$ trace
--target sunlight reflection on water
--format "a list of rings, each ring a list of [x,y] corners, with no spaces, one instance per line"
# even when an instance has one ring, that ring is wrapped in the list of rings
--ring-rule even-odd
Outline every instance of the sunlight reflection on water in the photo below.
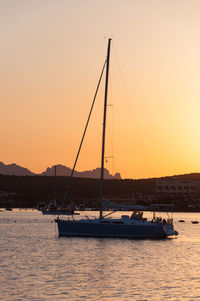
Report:
[[[92,238],[58,238],[56,224],[52,222],[56,216],[42,216],[40,212],[34,211],[21,211],[17,212],[0,212],[0,227],[1,231],[0,242],[0,285],[1,289],[0,300],[110,300],[187,300],[200,299],[199,279],[200,275],[200,265],[199,260],[200,256],[200,224],[192,224],[191,220],[200,220],[200,213],[175,213],[175,227],[179,234],[177,238],[161,240],[96,239]],[[179,223],[179,219],[184,219],[186,223]]]

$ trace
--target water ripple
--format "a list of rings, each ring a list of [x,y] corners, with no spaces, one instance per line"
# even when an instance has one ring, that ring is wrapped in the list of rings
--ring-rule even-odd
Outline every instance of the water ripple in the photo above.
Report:
[[[184,214],[178,213],[175,222],[176,228],[180,234],[177,239],[153,240],[133,240],[82,238],[58,238],[57,234],[56,225],[52,222],[54,218],[42,216],[39,212],[1,212],[0,219],[1,234],[0,239],[0,283],[1,291],[0,300],[29,300],[33,301],[44,300],[142,300],[200,300],[199,282],[200,274],[200,265],[199,261],[200,251],[200,226],[191,224],[191,220],[200,220],[200,214]],[[178,219],[186,219],[184,224],[178,223]]]

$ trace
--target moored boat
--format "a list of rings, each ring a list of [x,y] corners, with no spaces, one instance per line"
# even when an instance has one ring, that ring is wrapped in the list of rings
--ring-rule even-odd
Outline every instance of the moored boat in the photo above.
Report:
[[[113,205],[108,202],[113,207],[111,212],[104,214],[104,210],[105,200],[103,194],[104,172],[104,162],[105,158],[104,154],[105,150],[105,142],[106,120],[107,101],[108,83],[109,71],[110,53],[111,39],[108,39],[107,55],[100,78],[86,125],[78,152],[75,161],[71,176],[69,180],[63,202],[66,201],[68,195],[70,184],[78,157],[88,125],[96,96],[101,79],[106,64],[105,98],[104,99],[103,128],[102,139],[101,168],[100,195],[100,209],[98,218],[82,218],[78,220],[72,219],[65,219],[59,216],[56,220],[59,236],[71,236],[94,237],[103,237],[126,238],[165,238],[169,236],[178,235],[178,232],[174,230],[173,219],[168,219],[156,218],[155,213],[152,220],[149,221],[145,218],[143,218],[143,212],[134,210],[131,216],[126,215],[122,215],[121,218],[108,218],[108,216],[123,206],[119,205],[117,209],[113,203]]]
[[[60,208],[53,210],[47,210],[49,209],[43,210],[42,209],[42,214],[47,215],[79,215],[80,213],[73,211],[75,210],[69,209],[58,209]]]
[[[118,219],[104,218],[101,221],[99,218],[93,219],[84,219],[78,220],[70,219],[72,220],[58,219],[56,220],[58,225],[59,236],[73,236],[96,237],[101,237],[124,238],[133,238],[137,239],[148,238],[164,238],[178,234],[174,229],[172,220],[157,219],[149,221],[145,218],[138,218],[135,212],[130,217],[126,215]]]

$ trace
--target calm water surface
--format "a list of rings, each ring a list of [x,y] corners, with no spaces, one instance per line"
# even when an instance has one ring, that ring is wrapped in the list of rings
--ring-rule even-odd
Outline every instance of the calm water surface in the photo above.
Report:
[[[200,224],[191,224],[192,219],[200,221],[200,213],[174,213],[174,220],[175,228],[179,233],[178,238],[159,240],[96,239],[92,238],[59,238],[57,232],[57,226],[53,221],[55,216],[44,216],[38,211],[15,211],[13,212],[0,212],[0,300],[105,300],[200,300]],[[186,223],[179,223],[179,219],[184,219]],[[145,216],[151,214],[146,212]]]

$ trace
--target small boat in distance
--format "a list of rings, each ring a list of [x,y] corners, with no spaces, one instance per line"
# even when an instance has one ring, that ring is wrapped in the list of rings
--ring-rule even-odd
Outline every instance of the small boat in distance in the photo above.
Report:
[[[42,210],[41,209],[42,213],[42,214],[47,215],[47,214],[50,215],[77,215],[81,214],[77,212],[74,210],[76,209],[73,203],[70,203],[68,207],[66,208],[61,207],[61,208],[59,207],[57,208],[55,200],[51,200],[53,201],[50,201],[48,207]]]
[[[44,215],[78,215],[81,213],[75,212],[73,210],[69,209],[65,208],[67,209],[59,209],[58,207],[58,209],[51,211],[53,210],[43,210],[42,213]]]
[[[146,238],[150,239],[151,238],[165,238],[169,236],[178,235],[178,232],[174,230],[173,222],[172,218],[164,219],[160,217],[156,217],[154,212],[153,218],[149,221],[145,218],[143,218],[143,212],[134,210],[131,216],[127,215],[122,215],[121,218],[108,218],[108,216],[123,207],[123,205],[115,205],[105,199],[103,195],[104,173],[104,162],[105,158],[104,154],[105,150],[105,142],[106,120],[107,101],[108,81],[109,73],[110,51],[111,39],[108,39],[107,55],[97,87],[92,105],[81,142],[71,175],[69,179],[65,195],[63,201],[66,201],[68,194],[71,180],[73,175],[73,171],[75,167],[82,144],[90,117],[96,96],[101,80],[105,65],[106,65],[105,95],[104,100],[103,125],[102,141],[101,164],[100,198],[100,206],[99,217],[95,218],[83,218],[75,220],[76,219],[66,219],[58,217],[56,220],[59,236],[70,236],[93,237],[104,237],[141,239]],[[104,208],[108,208],[109,205],[112,210],[104,214]]]
[[[56,168],[57,166],[55,164],[54,169],[54,177],[55,181],[54,185],[54,199],[49,202],[47,207],[45,203],[39,203],[37,207],[37,209],[41,211],[43,215],[78,215],[81,213],[75,212],[76,207],[71,202],[67,208],[63,207],[57,207],[57,201],[56,184]]]
[[[5,210],[7,211],[11,211],[14,210],[10,207],[6,207]]]
[[[41,211],[46,209],[46,203],[38,203],[37,206],[37,210]]]

